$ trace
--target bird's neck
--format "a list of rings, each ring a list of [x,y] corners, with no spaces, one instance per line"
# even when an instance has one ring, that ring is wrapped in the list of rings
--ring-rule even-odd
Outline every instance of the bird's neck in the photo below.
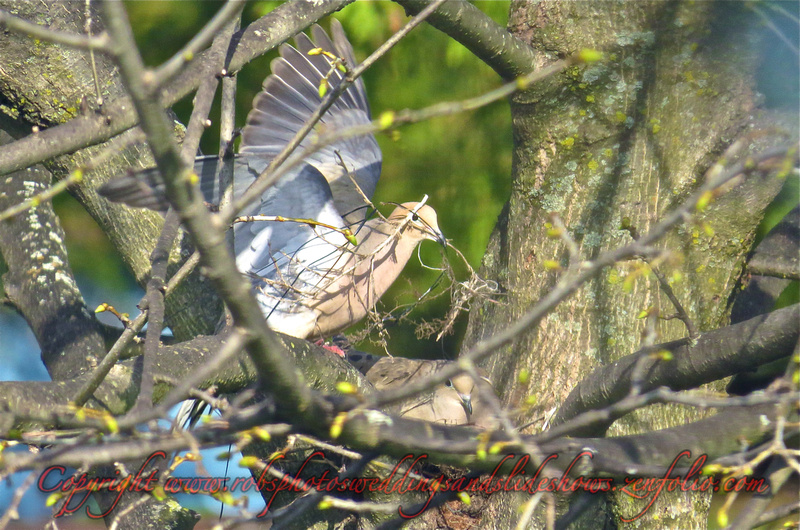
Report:
[[[318,318],[315,336],[324,336],[336,332],[365,317],[398,276],[413,253],[416,246],[424,237],[420,232],[405,227],[398,232],[398,224],[385,221],[381,219],[373,219],[364,224],[355,235],[358,241],[358,246],[350,251],[346,259],[329,278],[335,282],[335,289],[327,289],[329,295],[319,298],[314,307],[323,317]]]
[[[366,233],[356,250],[358,263],[356,273],[359,277],[365,273],[371,277],[371,289],[375,298],[373,303],[378,300],[397,278],[412,255],[415,249],[424,237],[418,231],[410,229],[397,223],[385,221],[381,219],[372,219],[365,224]],[[370,274],[370,270],[380,270],[379,274]]]

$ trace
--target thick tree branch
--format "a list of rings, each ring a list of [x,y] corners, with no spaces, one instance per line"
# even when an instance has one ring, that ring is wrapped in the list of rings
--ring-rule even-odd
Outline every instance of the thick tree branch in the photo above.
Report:
[[[753,178],[765,178],[774,174],[788,172],[797,159],[798,154],[793,146],[768,149],[759,154],[733,163],[726,167],[724,158],[710,169],[702,186],[637,240],[630,244],[603,252],[593,260],[585,264],[578,273],[566,275],[530,309],[505,329],[478,343],[460,356],[459,362],[445,368],[430,378],[408,385],[401,389],[384,392],[369,405],[378,406],[405,399],[418,392],[433,381],[442,382],[464,371],[463,363],[473,363],[488,356],[535,325],[560,303],[572,295],[582,286],[606,267],[632,257],[662,254],[653,245],[673,228],[689,219],[699,202],[709,200],[716,193],[723,193],[723,189],[727,183],[746,174]],[[744,140],[728,148],[732,154],[741,148]]]
[[[193,381],[197,388],[204,389],[214,386],[222,393],[236,393],[257,382],[257,372],[249,356],[243,351],[216,369],[213,374],[206,373],[209,366],[214,366],[219,352],[227,347],[227,335],[201,336],[189,341],[172,345],[164,345],[158,349],[153,361],[155,368],[153,376],[156,383],[152,400],[159,405],[159,409],[134,419],[140,422],[163,417],[160,404],[173,388],[173,382]],[[0,382],[0,432],[7,433],[12,429],[23,430],[35,419],[39,427],[55,428],[72,427],[72,423],[60,424],[49,413],[50,408],[65,406],[93,374],[85,374],[72,380],[56,382]],[[334,353],[313,344],[286,336],[279,336],[280,340],[293,356],[293,360],[313,389],[334,394],[337,381],[345,381],[353,385],[365,396],[374,391],[360,373]],[[103,409],[115,416],[122,416],[132,407],[139,391],[139,380],[142,368],[140,357],[143,347],[139,344],[129,349],[134,358],[117,363],[109,375],[103,379],[93,393],[92,404],[101,404]],[[129,425],[128,421],[120,420],[120,426]],[[171,393],[170,402],[177,398]]]
[[[31,22],[15,16],[4,10],[0,10],[0,27],[4,27],[22,34],[29,35],[41,39],[45,41],[72,47],[91,50],[104,51],[108,51],[108,37],[105,33],[95,36],[86,36],[74,33],[55,30],[49,27]]]
[[[718,458],[740,453],[742,446],[756,447],[772,436],[779,411],[775,404],[727,409],[712,417],[690,424],[636,435],[608,438],[564,438],[537,443],[538,436],[525,435],[522,440],[538,450],[523,467],[532,477],[539,465],[538,455],[557,455],[556,459],[549,461],[544,476],[560,476],[576,456],[587,451],[593,456],[572,471],[586,476],[615,478],[663,476],[679,455],[686,451],[692,455],[678,460],[671,476],[685,474],[695,457],[706,455],[708,464]],[[479,431],[468,427],[447,426],[399,418],[378,420],[374,411],[368,414],[361,411],[351,415],[341,436],[336,441],[356,450],[376,451],[399,459],[409,454],[426,455],[430,462],[460,466],[483,472],[509,473],[525,453],[503,432],[493,432],[489,438],[478,436]],[[194,442],[204,446],[218,446],[238,431],[264,423],[263,413],[246,412],[241,418],[229,417],[226,422],[197,429],[192,433],[194,440],[172,434],[139,433],[139,443],[107,437],[98,444],[90,443],[44,451],[38,455],[11,454],[3,460],[4,469],[13,471],[42,468],[54,464],[74,466],[108,463],[123,458],[141,458],[156,450],[172,451],[190,448]],[[788,421],[795,421],[796,413],[792,413]],[[286,429],[277,424],[274,429]]]
[[[740,323],[701,334],[694,345],[690,339],[683,339],[646,348],[599,369],[589,375],[570,393],[553,420],[553,425],[558,425],[583,412],[606,407],[624,398],[632,389],[632,375],[642,358],[664,351],[671,352],[672,360],[653,360],[653,364],[642,374],[644,383],[640,387],[641,393],[663,386],[674,390],[686,390],[742,372],[755,369],[761,365],[790,355],[800,335],[796,324],[800,315],[800,306],[796,305]],[[606,423],[595,425],[590,429],[578,431],[574,435],[596,435],[603,432],[617,417],[611,417]]]
[[[791,210],[767,235],[755,250],[747,265],[748,272],[753,275],[771,276],[786,279],[800,280],[800,258],[796,251],[800,242],[800,205]]]
[[[32,330],[42,351],[42,359],[53,380],[71,379],[89,370],[96,364],[104,345],[99,324],[86,307],[71,270],[64,242],[64,233],[50,203],[46,202],[0,224],[0,252],[9,269],[3,278],[3,286],[7,297],[18,311],[24,316]],[[0,198],[0,211],[40,193],[50,185],[51,175],[43,168],[35,166],[6,178]],[[0,141],[11,139],[4,133],[0,132]]]
[[[502,78],[509,80],[527,74],[541,66],[541,62],[530,46],[499,25],[469,2],[451,0],[444,3],[428,20],[430,24],[463,45],[498,73]],[[396,0],[410,14],[418,13],[428,2],[420,0]]]
[[[238,24],[230,22],[229,18],[238,15],[242,7],[241,2],[229,2],[207,26],[187,45],[189,54],[200,50],[192,51],[192,47],[199,47],[204,39],[213,37],[214,33],[218,33],[209,52],[209,59],[203,81],[197,91],[194,108],[189,121],[185,138],[181,148],[181,155],[184,161],[191,163],[197,150],[219,81],[216,74],[225,70],[226,56],[225,52],[231,41],[232,32]],[[163,328],[165,287],[170,252],[179,229],[178,215],[171,209],[167,214],[163,228],[151,257],[151,274],[147,286],[146,301],[148,308],[148,326],[145,344],[145,352],[141,391],[135,408],[138,413],[152,407],[153,378],[153,359],[160,342],[160,336]],[[227,28],[219,28],[223,24],[227,24]]]

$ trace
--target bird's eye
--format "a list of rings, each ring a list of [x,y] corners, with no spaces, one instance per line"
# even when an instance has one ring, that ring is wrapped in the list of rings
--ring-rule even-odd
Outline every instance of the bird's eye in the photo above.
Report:
[[[452,381],[448,379],[445,384],[446,387],[451,388],[453,387],[453,385]]]
[[[412,221],[416,222],[419,221],[419,217],[417,213],[412,213]]]

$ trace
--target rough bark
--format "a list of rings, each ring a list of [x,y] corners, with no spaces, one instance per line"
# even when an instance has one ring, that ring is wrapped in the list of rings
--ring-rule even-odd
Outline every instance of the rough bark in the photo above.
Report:
[[[556,283],[557,274],[544,268],[544,260],[554,260],[566,268],[569,261],[563,240],[546,235],[550,212],[558,213],[580,250],[581,259],[590,259],[600,251],[630,242],[629,224],[642,234],[693,190],[718,155],[745,132],[770,122],[755,117],[759,104],[753,78],[757,62],[753,44],[755,16],[731,4],[680,2],[512,2],[509,28],[537,51],[539,67],[586,47],[604,52],[607,61],[570,70],[544,86],[538,86],[511,99],[515,143],[512,194],[491,239],[483,263],[483,274],[501,284],[503,304],[485,304],[472,310],[464,347],[496,333],[522,314]],[[582,378],[600,365],[605,365],[638,348],[646,323],[636,315],[652,306],[665,315],[675,312],[651,275],[642,275],[628,292],[624,277],[635,273],[641,262],[627,262],[608,269],[511,346],[496,353],[485,365],[508,408],[519,407],[528,396],[536,396],[536,404],[518,422],[535,421],[527,431],[536,432]],[[660,244],[672,257],[658,267],[669,279],[676,270],[684,278],[672,288],[700,332],[726,325],[730,314],[726,303],[738,278],[764,210],[783,184],[774,180],[746,182],[685,225],[671,232]],[[704,415],[695,409],[657,405],[626,416],[613,425],[608,434],[638,433],[693,421]],[[654,526],[705,527],[697,515],[708,509],[707,497],[662,499],[652,512],[663,519]],[[517,509],[528,497],[499,497],[483,523],[505,527],[518,517]],[[687,336],[686,329],[678,319],[658,323],[658,342]],[[523,368],[534,374],[525,385],[516,381]],[[623,514],[637,508],[621,504],[614,509]],[[666,524],[663,511],[669,502],[673,506]]]

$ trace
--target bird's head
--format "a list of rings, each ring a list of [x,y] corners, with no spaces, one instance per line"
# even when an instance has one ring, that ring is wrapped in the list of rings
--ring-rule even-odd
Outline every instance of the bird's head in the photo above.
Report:
[[[466,373],[462,373],[448,380],[445,385],[457,394],[462,406],[467,414],[467,419],[473,414],[472,401],[472,395],[475,390],[475,383],[471,376]]]
[[[395,224],[405,223],[408,228],[415,231],[419,234],[420,239],[427,239],[438,242],[444,246],[447,244],[446,240],[438,225],[438,220],[436,212],[431,206],[415,202],[409,202],[398,205],[388,218],[389,221]]]

